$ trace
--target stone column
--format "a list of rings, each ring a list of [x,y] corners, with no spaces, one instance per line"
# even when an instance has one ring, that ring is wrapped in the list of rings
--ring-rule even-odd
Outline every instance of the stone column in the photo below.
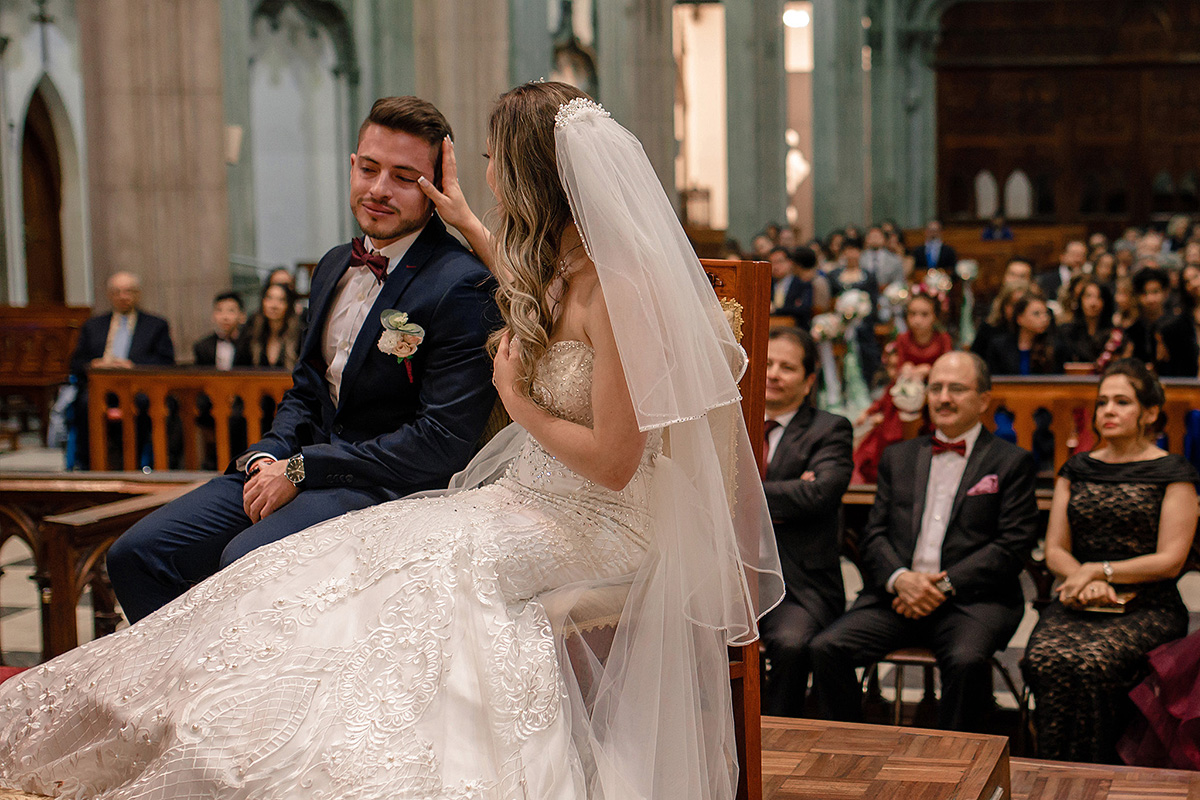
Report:
[[[903,124],[907,151],[905,203],[901,211],[900,224],[907,227],[920,227],[936,214],[936,179],[937,157],[936,124],[936,74],[932,63],[939,28],[935,22],[924,28],[913,28],[908,31],[904,57],[906,96]]]
[[[673,203],[678,208],[678,197],[675,188],[675,166],[676,144],[674,128],[675,68],[672,46],[673,19],[671,0],[605,0],[597,4],[598,99],[619,122],[639,138],[648,157]]]
[[[191,343],[209,328],[210,298],[229,283],[227,202],[222,89],[221,0],[91,0],[76,5],[80,26],[85,103],[94,281],[99,298],[109,274],[125,269],[141,274],[145,309],[165,316],[171,323],[177,353],[186,353]]]
[[[813,138],[814,222],[818,236],[850,223],[862,225],[870,210],[866,208],[862,57],[864,0],[813,0],[814,52],[813,90]]]
[[[900,44],[900,18],[898,0],[880,0],[868,37],[872,50],[871,101],[871,203],[872,219],[868,223],[885,219],[900,219],[907,199],[903,178],[906,156],[906,137],[903,129],[905,97],[903,90]]]
[[[511,0],[510,15],[510,79],[514,86],[531,81],[550,78],[553,67],[553,44],[549,25],[548,0]]]
[[[754,235],[770,221],[784,221],[787,202],[785,162],[786,99],[787,79],[784,68],[783,0],[726,0],[726,37],[729,203],[729,235],[748,248]]]
[[[495,99],[509,87],[509,5],[507,0],[476,0],[470,3],[450,3],[439,0],[414,0],[413,20],[417,94],[437,105],[449,121],[454,131],[459,176],[466,198],[476,213],[481,215],[495,203],[485,179],[486,161],[480,155],[486,151],[486,128],[488,116]]]
[[[235,263],[253,263],[256,253],[253,152],[251,144],[251,110],[249,70],[250,40],[252,31],[251,6],[244,0],[221,0],[221,26],[223,89],[222,97],[226,125],[239,127],[241,139],[236,162],[226,165],[230,260]],[[245,288],[251,292],[257,289],[256,283],[247,282]]]

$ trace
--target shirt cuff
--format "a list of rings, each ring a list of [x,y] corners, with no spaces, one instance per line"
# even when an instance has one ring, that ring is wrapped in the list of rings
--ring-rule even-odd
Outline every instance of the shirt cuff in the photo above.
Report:
[[[887,592],[895,594],[895,581],[900,574],[910,571],[908,568],[901,567],[894,571],[889,577],[885,585]]]
[[[263,452],[253,452],[248,454],[244,458],[244,463],[240,463],[235,466],[241,471],[249,475],[251,467],[253,464],[264,459],[268,459],[272,462],[277,460],[273,455]]]

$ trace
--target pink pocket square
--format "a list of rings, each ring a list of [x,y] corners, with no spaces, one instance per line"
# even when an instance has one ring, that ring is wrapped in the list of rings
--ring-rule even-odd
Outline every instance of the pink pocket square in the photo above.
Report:
[[[967,496],[985,495],[998,493],[998,476],[995,474],[988,474],[982,478],[967,492]]]

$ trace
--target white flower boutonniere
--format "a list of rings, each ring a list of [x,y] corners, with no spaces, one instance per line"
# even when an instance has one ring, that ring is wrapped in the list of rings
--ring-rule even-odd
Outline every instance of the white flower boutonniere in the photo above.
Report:
[[[397,356],[397,362],[405,365],[410,382],[413,380],[413,372],[410,360],[425,337],[425,330],[419,325],[409,322],[407,313],[389,309],[381,312],[381,322],[383,329],[377,344],[378,349],[385,354]]]

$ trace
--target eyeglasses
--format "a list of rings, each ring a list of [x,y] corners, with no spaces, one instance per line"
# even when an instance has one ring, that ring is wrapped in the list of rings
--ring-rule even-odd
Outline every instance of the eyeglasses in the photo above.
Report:
[[[973,387],[958,383],[945,384],[939,383],[928,384],[927,390],[927,394],[932,395],[939,395],[946,391],[953,396],[963,396],[973,391]]]

